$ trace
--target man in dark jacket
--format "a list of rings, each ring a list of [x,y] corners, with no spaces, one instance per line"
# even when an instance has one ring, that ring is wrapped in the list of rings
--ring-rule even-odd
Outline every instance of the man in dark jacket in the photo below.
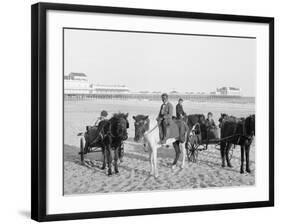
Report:
[[[182,102],[183,104],[183,100],[181,97],[178,101],[178,104],[176,106],[176,115],[177,119],[181,119],[182,118],[186,115],[183,109]]]
[[[165,93],[161,95],[161,96],[163,104],[161,106],[157,120],[159,125],[160,135],[160,140],[162,144],[165,144],[166,140],[167,132],[167,125],[168,127],[171,123],[173,114],[173,108],[172,104],[168,101],[168,95]]]

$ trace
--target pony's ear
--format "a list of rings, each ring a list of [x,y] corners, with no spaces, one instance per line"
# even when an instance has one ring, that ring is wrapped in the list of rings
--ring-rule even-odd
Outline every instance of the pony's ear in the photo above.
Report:
[[[131,117],[135,120],[136,120],[136,117],[135,116]]]
[[[150,115],[145,116],[145,120],[146,120],[150,117],[149,116]]]

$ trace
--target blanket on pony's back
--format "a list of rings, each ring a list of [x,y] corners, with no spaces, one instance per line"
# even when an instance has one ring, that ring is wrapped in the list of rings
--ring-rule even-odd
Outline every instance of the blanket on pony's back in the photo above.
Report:
[[[166,138],[174,138],[180,141],[181,143],[185,142],[185,133],[187,132],[188,128],[184,121],[180,119],[172,119],[170,122],[169,126],[167,126],[167,134]]]

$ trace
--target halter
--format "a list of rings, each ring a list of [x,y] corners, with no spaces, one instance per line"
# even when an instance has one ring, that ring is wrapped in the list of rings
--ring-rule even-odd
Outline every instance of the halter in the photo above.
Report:
[[[147,131],[147,132],[144,133],[144,137],[145,136],[149,134],[153,131],[158,127],[158,123],[157,125],[155,125],[152,129]]]
[[[145,131],[143,135],[143,138],[148,134],[152,132],[158,125],[155,126],[155,127],[150,130]],[[145,126],[151,121],[148,119],[147,118],[143,124],[143,126],[141,130],[145,130]],[[136,143],[142,145],[143,147],[145,152],[148,152],[145,150],[146,148],[146,143],[144,142],[142,143]]]

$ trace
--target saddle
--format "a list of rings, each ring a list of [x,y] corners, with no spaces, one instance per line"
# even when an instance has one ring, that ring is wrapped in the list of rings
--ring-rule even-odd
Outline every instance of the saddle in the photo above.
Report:
[[[166,139],[173,138],[174,138],[181,142],[181,143],[185,142],[185,133],[187,132],[188,128],[184,121],[180,119],[173,119],[167,127],[166,134]]]

